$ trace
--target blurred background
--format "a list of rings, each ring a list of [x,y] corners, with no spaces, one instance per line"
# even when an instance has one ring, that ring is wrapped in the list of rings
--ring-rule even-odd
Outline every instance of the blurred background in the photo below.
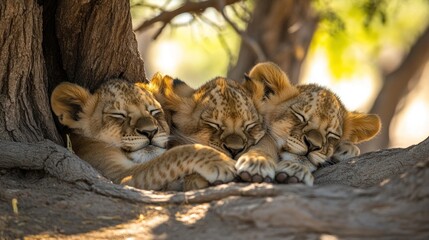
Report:
[[[195,88],[217,76],[225,76],[239,81],[259,61],[274,61],[287,73],[293,83],[316,83],[328,87],[338,94],[348,109],[380,114],[384,128],[376,138],[360,146],[363,152],[390,147],[406,147],[420,142],[429,136],[429,0],[245,0],[205,0],[201,1],[181,0],[130,0],[133,24],[141,55],[144,60],[148,79],[156,72],[179,78]]]

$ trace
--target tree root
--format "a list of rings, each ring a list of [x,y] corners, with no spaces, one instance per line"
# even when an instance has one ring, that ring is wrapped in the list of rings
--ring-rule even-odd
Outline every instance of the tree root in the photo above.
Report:
[[[46,140],[36,143],[21,143],[6,141],[0,141],[0,168],[18,168],[32,170],[43,170],[53,176],[64,181],[74,183],[82,188],[90,190],[102,195],[119,198],[133,202],[138,202],[156,204],[168,204],[197,203],[208,202],[221,199],[230,196],[270,196],[275,194],[276,190],[269,184],[254,185],[238,184],[223,185],[202,190],[186,192],[160,192],[143,190],[121,185],[114,184],[102,176],[86,162],[64,148],[48,140]]]
[[[333,193],[343,195],[343,200],[356,197],[356,191],[353,187],[367,188],[378,184],[391,177],[396,177],[407,170],[417,171],[413,166],[422,161],[428,161],[429,151],[429,138],[418,145],[403,149],[390,149],[382,151],[369,153],[340,163],[331,167],[322,169],[316,172],[316,186],[312,188],[300,185],[247,184],[241,183],[231,183],[196,191],[182,192],[161,192],[136,189],[131,187],[113,184],[102,176],[87,163],[66,149],[48,140],[35,143],[21,143],[5,141],[0,141],[0,150],[1,154],[0,168],[17,168],[37,170],[43,170],[53,176],[62,180],[74,183],[83,188],[88,189],[102,195],[124,199],[129,201],[156,204],[176,204],[209,202],[235,196],[271,197],[282,196],[294,196],[323,199],[327,193]],[[384,188],[376,187],[367,191],[382,194]],[[397,181],[398,188],[405,188],[401,192],[409,188]],[[416,183],[419,179],[414,178]],[[364,195],[369,193],[364,191]]]

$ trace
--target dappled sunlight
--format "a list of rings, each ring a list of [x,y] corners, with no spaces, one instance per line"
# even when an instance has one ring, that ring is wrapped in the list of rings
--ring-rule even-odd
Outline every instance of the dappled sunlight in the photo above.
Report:
[[[197,36],[198,30],[194,35],[189,32],[189,35],[183,34],[178,37],[162,38],[157,41],[152,43],[148,48],[148,57],[145,59],[148,76],[152,76],[156,72],[160,72],[182,80],[186,82],[193,87],[198,87],[203,83],[217,76],[225,76],[228,64],[228,56],[224,47],[219,42],[218,36],[213,34],[205,37],[201,36]],[[233,36],[231,41],[238,41]]]
[[[392,133],[391,140],[391,147],[406,147],[412,144],[416,144],[426,139],[429,135],[429,100],[427,96],[416,96],[413,102],[405,109],[394,118],[391,127]],[[427,89],[426,93],[429,92],[429,89]]]
[[[183,231],[207,217],[207,214],[210,208],[209,202],[197,205],[183,205],[172,211],[162,206],[147,206],[142,208],[142,212],[136,219],[113,226],[102,228],[80,235],[81,237],[90,236],[92,237],[103,236],[109,231],[111,238],[132,239],[165,239],[171,237],[166,233],[166,229],[170,228],[174,228],[177,234],[182,235],[179,232]]]
[[[193,206],[189,206],[176,213],[175,216],[176,220],[184,224],[185,225],[190,225],[194,224],[205,217],[210,207],[210,204],[205,203],[207,204],[202,204]]]
[[[377,82],[374,74],[372,74],[368,71],[364,73],[359,73],[359,75],[352,75],[347,79],[336,79],[331,73],[328,63],[327,56],[320,50],[314,54],[309,56],[303,73],[302,83],[315,83],[329,88],[335,92],[340,98],[346,107],[351,110],[367,111],[374,100],[377,86]]]
[[[400,112],[392,119],[391,130],[391,147],[404,147],[421,142],[429,136],[429,86],[428,82],[429,76],[429,61],[425,66],[420,78],[421,78],[418,84],[408,95],[404,102],[404,109]]]
[[[154,60],[150,62],[154,65],[153,68],[162,73],[166,73],[170,74],[178,71],[178,63],[180,59],[184,57],[183,49],[178,42],[174,41],[169,41],[166,40],[155,43],[154,46],[150,49],[149,54],[150,58]]]
[[[330,87],[341,99],[347,108],[351,110],[368,111],[374,99],[375,93],[375,81],[368,76],[359,77],[357,76],[349,79],[331,83]]]
[[[162,239],[168,236],[164,233],[158,233],[153,230],[159,227],[159,226],[167,224],[171,219],[168,210],[161,206],[147,206],[142,209],[142,213],[134,219],[120,224],[108,227],[101,228],[79,235],[74,235],[75,237],[79,236],[83,238],[86,236],[91,236],[91,238],[97,238],[97,236],[106,236],[106,233],[109,233],[109,237],[113,239],[121,238],[122,239],[140,239],[144,237],[149,238],[153,238],[155,235],[158,239]]]
[[[338,237],[334,235],[324,234],[323,233],[320,237],[320,240],[338,240]]]

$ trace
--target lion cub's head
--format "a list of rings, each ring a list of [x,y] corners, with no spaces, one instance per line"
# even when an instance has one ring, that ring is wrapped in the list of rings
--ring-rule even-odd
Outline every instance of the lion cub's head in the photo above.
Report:
[[[248,89],[252,89],[255,83],[263,83],[265,86],[265,95],[262,112],[265,117],[270,133],[275,139],[279,149],[299,155],[305,155],[315,166],[319,166],[332,156],[336,148],[341,141],[345,141],[356,143],[369,140],[379,132],[381,125],[379,117],[373,114],[367,114],[348,111],[334,93],[328,89],[314,84],[292,86],[285,73],[276,65],[272,63],[262,63],[255,66],[251,71],[245,84]]]
[[[146,88],[149,87],[145,84],[132,84],[120,79],[113,79],[104,84],[92,94],[86,89],[74,84],[66,82],[62,83],[55,88],[51,97],[51,103],[53,111],[59,119],[60,123],[70,128],[75,134],[108,144],[110,146],[118,147],[127,152],[131,152],[147,148],[154,147],[165,148],[167,143],[169,132],[169,128],[165,120],[163,111],[160,105]]]
[[[198,143],[210,146],[227,154],[231,157],[236,159],[250,147],[255,144],[264,136],[265,132],[263,125],[263,119],[259,113],[249,93],[238,83],[234,81],[219,77],[208,82],[196,90],[192,90],[188,87],[181,86],[183,82],[159,75],[155,75],[151,81],[151,84],[158,86],[159,92],[156,96],[161,102],[167,110],[171,111],[172,130],[173,136],[181,138],[179,143]],[[263,88],[260,88],[260,94],[263,94]]]

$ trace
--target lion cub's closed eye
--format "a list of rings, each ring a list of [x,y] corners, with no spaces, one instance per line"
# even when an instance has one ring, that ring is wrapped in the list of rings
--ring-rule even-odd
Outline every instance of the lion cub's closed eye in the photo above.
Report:
[[[354,144],[369,140],[377,134],[382,126],[378,115],[348,111],[337,96],[327,88],[313,84],[309,84],[293,86],[284,72],[274,63],[267,62],[258,64],[251,70],[245,84],[248,89],[252,89],[256,84],[264,84],[266,95],[262,99],[262,113],[269,128],[269,133],[275,140],[282,161],[277,165],[277,181],[286,182],[293,178],[311,185],[313,181],[311,172],[320,167],[345,158],[359,154],[359,150]]]

